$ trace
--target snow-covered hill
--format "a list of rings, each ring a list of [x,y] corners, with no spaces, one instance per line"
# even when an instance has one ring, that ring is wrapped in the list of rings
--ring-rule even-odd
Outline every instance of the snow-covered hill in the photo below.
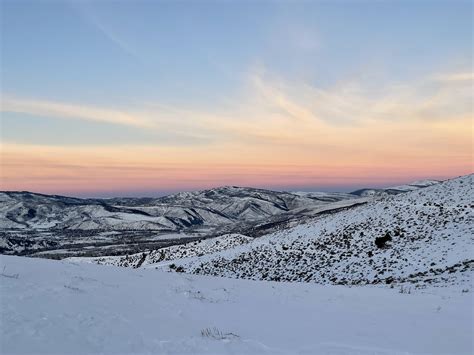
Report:
[[[76,257],[72,257],[65,260],[76,262],[83,262],[94,263],[102,265],[111,265],[125,267],[134,267],[132,268],[144,267],[165,261],[191,257],[198,257],[233,248],[240,245],[248,243],[254,239],[252,238],[238,234],[227,234],[217,237],[200,240],[149,251],[123,256],[109,256],[92,258]]]
[[[256,282],[162,272],[154,269],[131,269],[20,257],[0,256],[0,354],[251,354],[472,354],[472,292],[463,292],[463,288],[453,287],[444,289],[414,290],[409,294],[398,288],[325,286],[305,283]]]
[[[233,223],[237,221],[254,221],[304,207],[317,206],[340,200],[347,196],[332,197],[329,201],[322,194],[320,199],[301,196],[291,193],[249,188],[223,187],[204,191],[181,193],[160,198],[119,198],[102,200],[98,199],[82,199],[38,194],[27,192],[0,192],[0,223],[5,228],[30,229],[42,229],[46,228],[90,230],[94,229],[113,230],[135,229],[148,230],[179,230],[194,227],[214,227]]]
[[[185,192],[158,198],[123,198],[101,199],[84,199],[24,192],[0,192],[0,223],[4,229],[42,229],[46,228],[91,230],[95,229],[112,230],[136,229],[147,230],[177,230],[192,227],[224,225],[242,221],[254,221],[293,211],[356,198],[360,196],[372,195],[382,191],[392,194],[400,193],[432,185],[439,182],[432,180],[427,180],[406,185],[383,189],[364,189],[353,193],[299,192],[282,192],[244,187],[229,186],[194,192]]]
[[[23,192],[0,192],[0,253],[54,258],[63,258],[73,256],[85,256],[122,255],[142,252],[200,239],[235,233],[257,237],[303,223],[309,218],[362,204],[382,194],[360,194],[309,192],[290,193],[251,188],[233,187],[222,187],[203,191],[180,193],[159,198],[135,198],[83,199]],[[389,188],[394,194],[427,186],[433,182],[418,182],[407,187]]]
[[[308,222],[264,236],[242,246],[190,260],[185,259],[176,263],[181,269],[189,273],[261,280],[288,281],[299,281],[340,284],[369,284],[402,282],[425,283],[436,282],[442,284],[459,281],[474,268],[474,227],[473,174],[438,184],[433,186],[399,195],[380,198],[350,209],[331,214],[321,215]]]
[[[351,193],[352,195],[359,196],[378,196],[395,195],[431,186],[432,186],[441,182],[438,180],[433,180],[428,179],[424,180],[421,180],[413,182],[409,184],[401,185],[385,188],[366,188],[357,190]]]
[[[322,208],[331,209],[331,205],[344,197],[325,199],[306,198],[290,193],[248,188],[224,187],[209,190],[178,194],[159,198],[82,199],[38,194],[26,192],[0,192],[0,253],[60,258],[78,256],[122,255],[169,246],[174,238],[179,245],[184,236],[188,241],[231,233],[240,233],[244,231],[250,235],[257,235],[267,228],[265,226],[259,227],[262,221],[270,221],[277,224],[299,216],[304,212]]]

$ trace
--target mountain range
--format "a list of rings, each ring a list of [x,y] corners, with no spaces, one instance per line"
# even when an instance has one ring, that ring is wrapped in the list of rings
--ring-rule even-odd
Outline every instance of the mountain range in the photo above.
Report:
[[[421,286],[433,283],[446,285],[455,282],[468,281],[474,266],[472,252],[474,228],[474,204],[472,190],[474,174],[396,195],[388,194],[342,210],[319,214],[293,225],[267,234],[259,238],[251,238],[237,234],[229,234],[222,236],[132,255],[84,259],[80,261],[129,267],[158,267],[186,273],[270,281],[329,283],[346,285],[406,283]]]
[[[231,233],[236,233],[256,237],[299,223],[314,216],[349,208],[365,203],[369,200],[422,188],[438,183],[433,179],[384,189],[366,189],[348,193],[306,192],[284,192],[244,187],[229,186],[194,192],[184,192],[157,198],[132,198],[88,199],[25,192],[5,191],[0,193],[0,252],[8,254],[32,255],[59,258],[71,256],[93,256],[131,253]]]

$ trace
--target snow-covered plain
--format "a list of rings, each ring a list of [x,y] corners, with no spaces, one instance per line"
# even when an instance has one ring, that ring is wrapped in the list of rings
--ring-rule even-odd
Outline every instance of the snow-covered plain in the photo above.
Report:
[[[377,286],[343,286],[240,280],[171,273],[153,269],[136,269],[8,256],[0,256],[0,343],[0,354],[24,353],[37,354],[147,353],[170,354],[353,354],[472,354],[473,348],[472,284],[468,293],[465,285],[446,288],[430,288],[401,294],[399,289]]]

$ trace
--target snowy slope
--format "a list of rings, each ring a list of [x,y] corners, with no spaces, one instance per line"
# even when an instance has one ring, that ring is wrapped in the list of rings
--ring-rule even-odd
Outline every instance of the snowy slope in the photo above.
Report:
[[[341,284],[368,284],[403,282],[412,282],[417,284],[438,283],[443,285],[464,281],[474,267],[474,227],[473,174],[400,195],[380,198],[351,209],[317,217],[309,222],[259,238],[250,243],[232,249],[176,263],[189,273],[261,280],[294,281]],[[375,239],[388,236],[391,240],[381,247],[376,246]]]
[[[259,282],[167,273],[152,269],[130,269],[16,257],[0,256],[0,348],[2,354],[231,354],[472,354],[472,292],[463,292],[459,287],[402,293],[396,288],[325,286],[310,284]]]
[[[240,245],[250,242],[253,238],[237,234],[229,234],[221,236],[187,243],[139,253],[123,256],[109,256],[93,258],[75,257],[65,259],[74,262],[81,262],[94,263],[102,265],[111,265],[125,267],[144,267],[164,261],[200,256],[217,252],[233,248]]]

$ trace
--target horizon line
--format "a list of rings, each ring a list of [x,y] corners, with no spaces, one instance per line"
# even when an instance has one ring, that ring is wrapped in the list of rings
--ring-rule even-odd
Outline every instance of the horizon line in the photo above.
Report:
[[[474,174],[474,172],[466,174],[459,175],[444,179],[431,179],[433,178],[418,179],[414,181],[404,183],[397,185],[384,185],[376,184],[371,186],[365,185],[361,185],[353,190],[343,191],[327,191],[312,189],[314,190],[307,190],[301,189],[297,190],[283,189],[266,188],[250,186],[226,185],[219,185],[214,187],[201,189],[189,190],[182,190],[166,192],[161,195],[138,195],[134,196],[128,195],[111,195],[107,192],[101,196],[99,194],[95,195],[71,195],[59,193],[47,193],[30,190],[0,190],[0,193],[28,193],[46,196],[53,196],[83,199],[97,199],[104,200],[118,198],[132,198],[136,199],[145,198],[156,198],[169,196],[180,193],[189,193],[213,190],[231,187],[232,188],[250,189],[284,193],[311,192],[340,193],[352,194],[360,190],[367,189],[388,189],[406,185],[413,185],[417,182],[425,180],[443,182],[465,176],[468,176]]]

